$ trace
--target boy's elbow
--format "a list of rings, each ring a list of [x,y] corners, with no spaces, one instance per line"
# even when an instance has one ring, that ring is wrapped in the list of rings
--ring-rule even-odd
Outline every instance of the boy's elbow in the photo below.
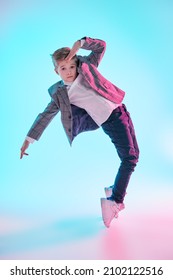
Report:
[[[105,41],[103,41],[103,45],[105,50],[106,50],[106,47],[107,45]]]
[[[102,40],[104,46],[106,49],[106,41],[104,41]]]

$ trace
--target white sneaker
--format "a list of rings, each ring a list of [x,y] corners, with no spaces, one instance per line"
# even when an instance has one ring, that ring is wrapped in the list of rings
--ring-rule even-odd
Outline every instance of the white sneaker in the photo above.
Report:
[[[114,218],[118,218],[118,215],[119,211],[123,210],[125,207],[124,203],[116,203],[115,201],[109,200],[105,198],[101,198],[101,202],[102,218],[104,223],[106,227],[109,227],[111,222]]]

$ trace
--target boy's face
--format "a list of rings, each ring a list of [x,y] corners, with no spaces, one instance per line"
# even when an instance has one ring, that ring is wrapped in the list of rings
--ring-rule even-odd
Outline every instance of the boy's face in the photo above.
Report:
[[[60,75],[61,79],[65,82],[72,82],[76,79],[77,75],[77,66],[75,60],[76,59],[73,59],[69,60],[71,61],[61,60],[57,62],[56,60],[55,65],[55,72]]]

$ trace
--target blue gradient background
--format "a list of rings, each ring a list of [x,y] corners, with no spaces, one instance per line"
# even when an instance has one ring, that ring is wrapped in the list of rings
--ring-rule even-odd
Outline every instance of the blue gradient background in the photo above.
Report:
[[[99,253],[93,253],[87,249],[87,244],[97,244],[96,240],[109,240],[117,235],[105,236],[104,229],[100,225],[95,228],[95,219],[101,215],[100,210],[99,198],[104,195],[103,188],[112,184],[119,164],[119,160],[113,146],[101,129],[93,132],[83,133],[76,138],[71,149],[61,124],[59,115],[54,119],[44,133],[39,141],[30,146],[28,150],[29,156],[19,160],[20,149],[26,134],[38,113],[43,111],[49,100],[47,89],[59,79],[53,69],[50,54],[58,48],[65,46],[71,47],[76,40],[84,36],[103,39],[107,42],[107,50],[99,68],[102,74],[127,93],[124,102],[131,114],[135,127],[141,153],[139,163],[129,185],[125,218],[127,223],[119,226],[124,230],[128,223],[128,213],[132,217],[141,211],[144,218],[149,214],[150,220],[145,223],[152,225],[162,213],[163,219],[156,224],[158,225],[167,219],[166,227],[173,232],[172,208],[173,182],[173,112],[172,108],[173,100],[172,96],[173,88],[172,78],[173,48],[173,2],[169,0],[157,0],[87,1],[39,1],[1,0],[0,33],[1,42],[0,49],[1,58],[0,67],[1,91],[1,144],[0,209],[1,224],[0,237],[1,253],[0,258],[65,258],[69,259],[78,258],[156,258],[151,254],[124,254],[120,247],[120,254],[114,255],[111,246]],[[160,258],[173,258],[173,252],[169,250],[159,254]],[[59,253],[45,251],[50,246],[58,246]],[[80,245],[83,240],[85,245],[81,254]],[[80,55],[88,52],[80,49]],[[105,238],[100,238],[100,229],[102,233]],[[40,255],[39,247],[45,252]],[[142,230],[144,239],[146,232]],[[137,221],[142,222],[138,216]],[[130,248],[125,251],[130,252]]]

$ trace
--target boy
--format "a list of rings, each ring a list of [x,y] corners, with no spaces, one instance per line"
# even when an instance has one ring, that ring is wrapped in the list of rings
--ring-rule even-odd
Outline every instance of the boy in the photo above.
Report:
[[[53,53],[52,58],[56,73],[63,79],[50,87],[48,91],[52,99],[43,112],[39,114],[28,133],[21,149],[21,159],[24,155],[28,155],[25,151],[34,140],[38,140],[46,127],[59,111],[61,111],[61,120],[70,143],[71,144],[74,138],[80,133],[84,131],[97,129],[101,126],[103,130],[110,138],[116,149],[121,162],[113,187],[105,188],[106,198],[101,198],[101,205],[103,222],[108,228],[114,217],[118,218],[118,213],[125,207],[123,202],[129,180],[132,172],[133,172],[138,160],[139,152],[134,129],[130,116],[124,104],[122,103],[125,93],[120,89],[107,80],[98,72],[97,68],[104,54],[106,47],[106,43],[102,40],[85,37],[75,42],[72,48],[62,48],[57,50]],[[76,55],[80,47],[91,51],[88,56],[82,56]]]

